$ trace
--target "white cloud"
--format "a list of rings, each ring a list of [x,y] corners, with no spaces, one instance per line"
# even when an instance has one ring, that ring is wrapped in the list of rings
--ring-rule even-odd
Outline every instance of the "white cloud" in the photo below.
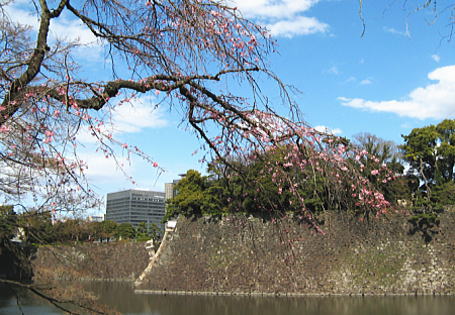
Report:
[[[149,95],[145,96],[139,97],[133,99],[128,103],[115,107],[112,112],[112,122],[115,132],[128,133],[135,133],[140,131],[144,128],[157,128],[166,126],[168,123],[164,117],[164,113],[160,107],[154,108],[154,97]]]
[[[98,61],[102,59],[103,48],[104,44],[94,36],[92,32],[79,20],[69,18],[67,15],[64,14],[57,19],[52,19],[51,21],[49,35],[49,40],[52,41],[60,40],[69,43],[76,43],[80,45],[73,50],[75,56],[90,61]],[[37,32],[39,28],[39,19],[34,11],[24,9],[24,4],[29,4],[29,1],[24,1],[16,1],[4,8],[6,13],[13,22],[30,27],[33,31]]]
[[[434,53],[431,57],[435,62],[439,63],[441,59],[439,55],[435,54]]]
[[[287,20],[281,20],[273,24],[267,26],[272,36],[281,36],[290,38],[294,36],[301,35],[306,35],[318,33],[323,33],[327,31],[329,27],[327,24],[323,23],[312,17],[299,16],[295,18]]]
[[[390,27],[385,27],[383,28],[386,32],[397,35],[406,37],[411,38],[411,34],[409,28],[407,23],[404,31],[400,31],[394,28]]]
[[[354,76],[351,76],[341,83],[345,84],[352,83],[356,83],[360,85],[369,85],[373,83],[373,80],[370,78],[366,78],[362,80],[359,79]],[[327,71],[329,73],[335,74],[339,74],[338,69],[335,73],[332,68]]]
[[[83,23],[78,20],[72,20],[65,18],[60,18],[51,20],[50,28],[50,32],[53,38],[62,40],[68,42],[76,42],[82,45],[96,46],[99,44],[97,38],[93,34]]]
[[[321,0],[249,0],[247,1],[231,0],[232,5],[237,6],[244,16],[251,19],[255,19],[261,24],[266,26],[270,31],[273,36],[291,37],[301,35],[306,35],[318,33],[326,33],[330,27],[326,23],[320,22],[317,18],[304,16],[303,14],[317,4]]]
[[[117,161],[112,158],[107,158],[103,155],[98,153],[80,153],[79,157],[83,161],[87,163],[88,167],[84,174],[91,179],[97,182],[122,181],[127,180],[125,173],[130,174],[132,170],[132,166],[130,162],[126,157],[117,157]],[[122,168],[126,172],[124,173],[122,172]]]
[[[333,129],[323,125],[318,125],[313,128],[320,132],[329,133],[327,134],[337,135],[342,133],[342,130],[338,128],[335,128]]]
[[[255,17],[266,18],[264,17],[273,18],[291,18],[298,14],[307,11],[321,0],[249,0],[247,1],[234,1],[238,7],[245,16],[250,18]]]
[[[76,137],[79,142],[85,144],[93,143],[97,143],[98,141],[96,137],[92,135],[89,129],[84,126],[78,129]]]
[[[87,128],[81,128],[77,136],[77,140],[84,145],[79,154],[80,158],[87,163],[88,168],[85,173],[88,179],[92,182],[101,187],[115,183],[116,187],[122,187],[126,188],[134,185],[127,175],[132,175],[134,181],[141,181],[145,178],[149,179],[158,177],[157,169],[126,150],[116,146],[112,146],[116,160],[111,155],[108,159],[102,152],[95,152],[97,145],[97,141],[96,137],[92,136]],[[148,96],[136,97],[128,103],[124,103],[113,108],[110,113],[111,118],[102,131],[104,133],[112,133],[118,141],[121,134],[130,133],[137,133],[146,128],[157,128],[166,126],[168,122],[164,117],[163,111],[159,108],[155,108],[154,96]]]
[[[145,128],[158,128],[167,126],[168,122],[162,109],[154,107],[154,100],[153,96],[142,96],[144,97],[133,98],[130,102],[115,106],[111,112],[111,117],[110,121],[107,121],[101,132],[105,134],[111,133],[116,137],[121,134],[126,133],[137,133],[141,131]],[[90,130],[85,127],[81,127],[77,134],[77,139],[79,142],[84,144],[97,143],[98,139],[92,135]]]
[[[333,66],[331,67],[324,72],[335,75],[339,75],[340,73],[340,72],[337,66]]]
[[[29,26],[34,30],[38,30],[39,25],[39,21],[38,16],[35,15],[30,12],[20,9],[17,7],[11,5],[5,6],[4,9],[9,18],[14,22],[18,23],[22,25]]]
[[[50,29],[51,40],[60,39],[69,42],[77,42],[82,45],[87,45],[94,46],[99,44],[96,38],[90,30],[86,27],[83,24],[80,20],[70,19],[66,17],[58,17],[60,18],[51,20]],[[11,20],[22,25],[30,26],[35,31],[37,31],[39,27],[39,18],[33,11],[25,10],[20,6],[22,2],[13,2],[13,4],[5,7],[6,12]]]
[[[455,118],[455,65],[437,68],[427,75],[429,79],[437,82],[423,87],[419,87],[410,92],[407,97],[401,100],[375,101],[366,100],[361,98],[352,98],[340,97],[338,98],[344,106],[381,112],[388,112],[397,114],[403,116],[424,119],[432,118],[436,119]]]

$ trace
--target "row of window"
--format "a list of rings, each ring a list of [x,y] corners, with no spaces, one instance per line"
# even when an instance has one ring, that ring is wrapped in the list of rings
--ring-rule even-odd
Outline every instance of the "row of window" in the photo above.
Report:
[[[165,212],[164,209],[149,209],[151,208],[145,209],[132,208],[130,209],[107,209],[107,214],[114,213],[123,213],[142,214],[146,215],[147,214],[153,214],[164,215]]]

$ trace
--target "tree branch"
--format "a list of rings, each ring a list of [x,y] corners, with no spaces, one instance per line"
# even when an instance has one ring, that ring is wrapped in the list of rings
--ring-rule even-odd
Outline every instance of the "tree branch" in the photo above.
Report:
[[[63,9],[66,0],[62,0],[58,8],[51,13],[47,6],[46,0],[40,0],[41,12],[39,29],[37,38],[36,47],[32,55],[27,63],[28,66],[24,73],[11,84],[10,88],[3,101],[2,104],[6,109],[1,113],[4,115],[0,115],[0,126],[4,124],[8,119],[14,115],[16,111],[20,108],[21,102],[17,101],[17,97],[21,89],[25,88],[36,76],[39,72],[46,53],[50,49],[47,45],[47,40],[49,31],[50,21],[51,19],[59,16]]]

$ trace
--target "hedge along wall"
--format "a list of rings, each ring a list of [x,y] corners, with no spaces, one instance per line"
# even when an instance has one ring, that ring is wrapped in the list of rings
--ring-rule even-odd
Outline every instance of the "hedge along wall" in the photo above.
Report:
[[[455,294],[455,213],[444,213],[439,227],[427,232],[433,238],[429,244],[424,241],[422,231],[413,231],[414,225],[408,222],[409,217],[396,215],[374,219],[370,222],[360,222],[347,216],[328,214],[322,227],[326,234],[322,235],[314,232],[305,225],[288,218],[275,222],[241,216],[229,216],[217,221],[206,218],[195,220],[180,218],[171,241],[167,242],[151,273],[137,289],[150,290],[238,293],[351,294]]]

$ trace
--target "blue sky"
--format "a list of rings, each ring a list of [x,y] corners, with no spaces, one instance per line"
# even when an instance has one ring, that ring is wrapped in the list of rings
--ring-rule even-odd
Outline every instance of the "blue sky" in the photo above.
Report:
[[[295,95],[306,121],[312,125],[333,130],[336,134],[350,138],[359,132],[369,132],[385,139],[401,143],[401,134],[407,134],[414,128],[437,123],[446,118],[455,118],[455,57],[453,53],[454,44],[445,36],[450,34],[449,17],[443,12],[437,16],[431,9],[417,10],[417,1],[363,1],[363,16],[365,23],[365,33],[362,38],[363,25],[358,13],[359,2],[351,0],[250,0],[236,3],[244,15],[269,28],[278,45],[278,54],[269,57],[270,68],[286,83],[297,87],[303,93]],[[152,108],[160,96],[150,95],[133,102],[134,110],[123,106],[113,117],[117,137],[121,140],[138,146],[153,157],[166,171],[158,177],[155,169],[140,160],[125,161],[125,168],[138,183],[134,186],[119,172],[114,164],[95,154],[89,140],[81,137],[86,146],[82,151],[82,157],[87,159],[89,165],[88,176],[101,195],[108,192],[131,188],[164,190],[164,184],[191,168],[203,171],[206,166],[197,162],[201,154],[191,155],[200,146],[194,136],[180,125],[181,117],[178,111],[170,110],[164,103],[157,109]],[[93,73],[109,67],[108,63],[99,61],[103,50],[94,43],[91,34],[65,15],[62,22],[53,24],[54,36],[61,36],[61,30],[70,37],[77,37],[89,46],[80,49],[80,54]],[[18,20],[33,25],[37,21],[22,9],[21,0],[9,10]],[[278,90],[270,90],[271,98],[277,97]],[[446,1],[438,1],[442,10]],[[120,159],[126,153],[119,150]],[[264,89],[271,88],[264,81]]]

